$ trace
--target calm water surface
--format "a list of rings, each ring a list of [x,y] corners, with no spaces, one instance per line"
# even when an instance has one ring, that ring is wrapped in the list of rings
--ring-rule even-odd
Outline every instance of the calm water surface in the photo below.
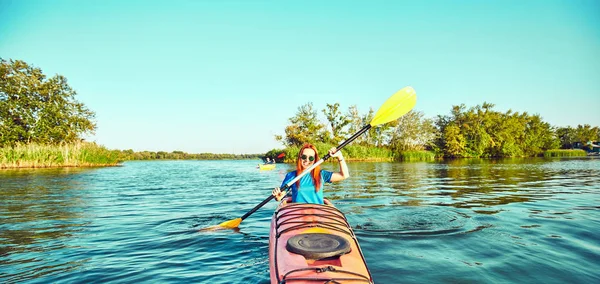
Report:
[[[126,162],[122,167],[83,169],[0,170],[0,283],[133,283],[269,283],[268,240],[270,217],[277,203],[271,202],[242,222],[238,230],[197,232],[202,228],[240,217],[269,195],[273,186],[279,185],[290,165],[278,164],[276,170],[261,172],[255,168],[258,161],[165,161],[161,162]],[[600,159],[524,159],[493,161],[457,161],[445,163],[349,163],[352,177],[344,182],[327,186],[325,193],[347,216],[354,228],[376,283],[600,283]],[[324,169],[336,169],[336,164],[325,164]]]

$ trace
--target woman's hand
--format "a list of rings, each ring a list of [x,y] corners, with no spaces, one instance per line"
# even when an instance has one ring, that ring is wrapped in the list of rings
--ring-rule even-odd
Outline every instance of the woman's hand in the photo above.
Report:
[[[340,162],[343,161],[344,161],[344,156],[343,158],[342,153],[341,151],[337,151],[336,147],[332,147],[328,152],[331,157],[336,157]]]
[[[285,192],[282,192],[279,187],[276,187],[272,192],[272,194],[275,198],[278,202],[279,201],[285,196]]]

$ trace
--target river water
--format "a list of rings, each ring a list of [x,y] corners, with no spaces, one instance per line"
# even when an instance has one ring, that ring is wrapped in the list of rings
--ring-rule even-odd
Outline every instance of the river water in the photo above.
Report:
[[[269,283],[268,240],[270,219],[277,203],[272,201],[242,222],[238,230],[198,231],[241,216],[270,195],[273,186],[278,186],[291,165],[279,164],[273,171],[258,171],[255,161],[153,161],[149,162],[127,162],[119,167],[83,169],[0,170],[0,283]],[[375,283],[600,283],[600,159],[560,159],[461,160],[439,163],[349,163],[351,177],[340,183],[326,185],[325,193],[347,217],[356,232]],[[337,164],[325,164],[323,168],[333,170]]]

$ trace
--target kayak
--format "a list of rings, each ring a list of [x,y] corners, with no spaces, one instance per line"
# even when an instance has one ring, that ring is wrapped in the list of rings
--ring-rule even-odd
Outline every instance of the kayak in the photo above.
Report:
[[[273,170],[276,166],[276,164],[259,164],[258,166],[260,170]]]
[[[372,278],[354,232],[348,223],[343,213],[332,205],[293,203],[288,199],[280,203],[272,218],[269,242],[270,273],[271,283],[373,283]],[[331,204],[327,200],[325,204]]]

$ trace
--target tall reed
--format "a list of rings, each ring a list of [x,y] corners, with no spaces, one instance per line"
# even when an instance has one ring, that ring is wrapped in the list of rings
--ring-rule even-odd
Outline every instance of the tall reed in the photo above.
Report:
[[[18,144],[12,147],[8,147],[0,148],[0,168],[34,168],[57,167],[82,167],[105,166],[113,166],[119,164],[118,155],[118,151],[112,151],[105,148],[94,143],[86,142],[81,142],[77,143],[60,145],[24,144]]]
[[[554,150],[549,150],[544,152],[543,155],[545,157],[574,157],[585,156],[587,155],[586,151],[585,151],[581,149],[552,149]]]
[[[403,152],[396,153],[395,159],[399,161],[434,161],[436,157],[435,158],[435,153],[431,151],[401,151]]]

